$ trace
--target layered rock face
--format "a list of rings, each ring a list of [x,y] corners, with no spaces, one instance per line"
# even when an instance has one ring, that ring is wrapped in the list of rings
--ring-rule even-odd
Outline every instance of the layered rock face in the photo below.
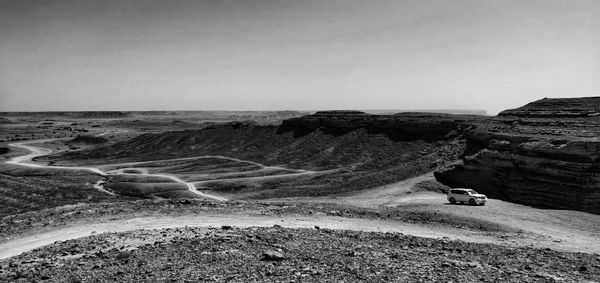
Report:
[[[462,161],[435,173],[436,178],[441,182],[452,187],[468,187],[497,198],[543,207],[571,209],[600,214],[600,118],[593,114],[600,103],[600,97],[580,99],[546,99],[534,102],[515,110],[502,111],[501,116],[479,126],[466,135],[467,149]],[[573,105],[579,105],[576,111]]]
[[[586,97],[582,98],[546,98],[532,102],[522,107],[514,109],[506,110],[500,113],[499,116],[537,117],[555,118],[562,117],[591,117],[600,115],[600,97]]]

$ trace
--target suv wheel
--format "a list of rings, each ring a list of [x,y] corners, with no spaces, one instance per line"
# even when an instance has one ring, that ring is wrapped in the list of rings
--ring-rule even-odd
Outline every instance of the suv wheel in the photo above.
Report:
[[[476,205],[476,203],[475,199],[471,198],[470,200],[469,198],[469,204],[472,205]]]
[[[456,202],[455,198],[451,197],[449,200],[450,203],[452,204],[456,204]]]

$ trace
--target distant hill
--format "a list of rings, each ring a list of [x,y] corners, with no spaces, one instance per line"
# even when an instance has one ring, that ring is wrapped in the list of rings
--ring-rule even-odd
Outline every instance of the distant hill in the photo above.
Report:
[[[131,114],[129,112],[113,111],[46,111],[44,112],[0,112],[0,116],[5,117],[38,117],[47,118],[56,117],[79,118],[110,118],[127,117]]]
[[[184,127],[181,123],[189,122],[194,123],[202,123],[206,122],[223,123],[234,121],[255,121],[262,124],[278,124],[283,120],[310,114],[309,112],[289,111],[51,111],[47,112],[0,112],[0,117],[15,117],[26,118],[49,119],[55,118],[56,119],[120,119],[124,126],[130,122],[138,120],[139,125],[129,125],[132,126],[142,126],[143,123],[152,124],[149,126],[157,126],[156,121],[164,125],[165,119],[170,121],[175,120],[181,120],[179,125],[171,125],[180,128]]]

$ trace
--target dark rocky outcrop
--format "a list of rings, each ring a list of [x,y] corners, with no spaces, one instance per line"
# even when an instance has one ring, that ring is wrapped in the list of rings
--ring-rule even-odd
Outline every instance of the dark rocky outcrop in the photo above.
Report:
[[[475,189],[492,197],[543,207],[571,209],[600,214],[600,117],[591,114],[598,110],[600,98],[583,98],[581,99],[543,99],[519,108],[502,112],[501,116],[489,121],[466,134],[467,148],[462,161],[436,172],[435,176],[440,182],[453,187],[466,187]]]
[[[383,134],[395,141],[411,141],[415,140],[432,141],[440,140],[459,135],[466,129],[471,121],[484,119],[484,116],[459,115],[455,115],[432,113],[400,113],[392,115],[373,115],[358,111],[322,111],[315,114],[284,120],[278,130],[278,133],[293,132],[295,137],[301,137],[318,130],[337,136],[343,135],[358,129],[366,129],[369,134]]]

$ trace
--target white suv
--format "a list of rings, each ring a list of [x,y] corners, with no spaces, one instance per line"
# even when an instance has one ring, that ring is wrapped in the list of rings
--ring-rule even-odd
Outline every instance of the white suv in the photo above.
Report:
[[[479,194],[475,191],[471,189],[466,189],[460,188],[462,189],[450,189],[447,196],[448,201],[453,204],[460,202],[461,203],[468,203],[472,205],[485,205],[487,198],[484,194]]]

